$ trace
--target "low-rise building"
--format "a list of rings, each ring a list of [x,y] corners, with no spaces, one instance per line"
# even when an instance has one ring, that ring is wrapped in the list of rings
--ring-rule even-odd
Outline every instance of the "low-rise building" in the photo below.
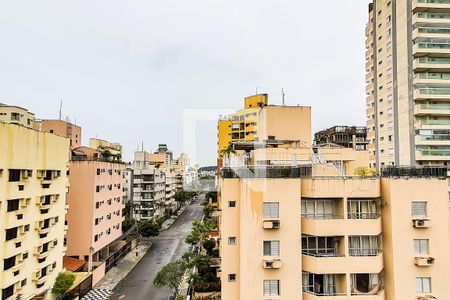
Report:
[[[317,146],[330,144],[334,144],[343,147],[348,148],[352,148],[356,150],[368,150],[367,146],[369,142],[367,139],[367,127],[363,126],[335,126],[330,128],[320,131],[314,134],[314,144]]]

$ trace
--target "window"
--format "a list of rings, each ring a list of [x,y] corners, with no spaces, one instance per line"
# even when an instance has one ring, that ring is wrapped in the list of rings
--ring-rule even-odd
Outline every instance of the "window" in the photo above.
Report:
[[[419,293],[431,293],[431,278],[429,277],[416,277],[416,292]]]
[[[414,250],[416,255],[428,255],[429,253],[429,240],[427,239],[414,239]]]
[[[97,175],[100,175],[101,171],[100,169],[97,169]]]
[[[12,257],[5,259],[4,260],[4,270],[7,270],[15,266],[16,258],[17,257],[13,256]]]
[[[349,252],[350,256],[377,256],[380,252],[380,236],[349,236]]]
[[[264,202],[263,205],[263,210],[264,218],[267,219],[275,218],[279,218],[279,203],[277,202]]]
[[[278,280],[264,280],[263,285],[263,290],[264,296],[279,296],[280,294],[280,281]]]
[[[278,241],[264,241],[263,244],[263,255],[266,256],[279,256],[280,254],[280,242]]]
[[[340,242],[339,237],[328,237],[308,236],[304,235],[306,236],[302,236],[301,247],[302,245],[302,254],[316,256],[324,256],[326,257],[338,253],[337,246]]]
[[[100,192],[100,186],[96,186],[96,192]]]
[[[16,199],[12,200],[8,200],[7,203],[7,212],[10,212],[15,211],[19,209],[19,199]]]
[[[228,281],[231,282],[235,282],[236,280],[236,274],[229,274],[228,277]]]
[[[418,217],[422,218],[427,216],[427,202],[412,202],[412,216],[414,217]]]
[[[14,228],[6,229],[6,241],[8,241],[16,238],[17,236],[17,227]]]
[[[333,200],[313,200],[307,199],[309,200],[302,200],[301,205],[301,213],[302,217],[306,218],[315,219],[332,219],[334,216],[334,204]]]
[[[9,182],[16,182],[20,181],[21,177],[21,171],[19,170],[14,170],[10,169],[9,172]]]
[[[229,208],[233,208],[236,207],[236,201],[229,201]]]
[[[236,243],[236,237],[229,237],[228,240],[228,244],[231,245],[235,245]]]
[[[14,284],[12,284],[12,285],[2,290],[2,298],[0,299],[4,300],[7,299],[12,296],[13,296],[14,292]]]

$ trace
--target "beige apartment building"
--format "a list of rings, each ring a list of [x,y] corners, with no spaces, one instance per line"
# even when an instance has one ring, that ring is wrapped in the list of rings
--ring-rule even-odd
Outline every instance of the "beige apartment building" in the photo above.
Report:
[[[445,167],[387,167],[382,169],[381,177],[359,177],[353,175],[356,168],[369,165],[369,151],[359,151],[349,148],[321,147],[315,148],[293,141],[269,140],[264,143],[234,142],[233,147],[236,153],[224,155],[219,182],[219,215],[222,299],[244,300],[273,299],[323,299],[350,300],[447,299],[450,294],[450,285],[446,282],[450,275],[450,245],[448,193]],[[285,135],[297,128],[286,125]]]
[[[41,299],[49,299],[48,290],[52,288],[56,277],[63,269],[63,257],[66,251],[65,240],[66,228],[65,224],[66,202],[66,194],[68,187],[68,180],[67,173],[69,157],[69,141],[65,138],[37,130],[34,115],[23,108],[14,106],[0,105],[0,259],[0,296],[2,300],[29,299],[39,295]]]
[[[50,120],[52,119],[45,119],[40,121],[40,124],[42,131],[52,133],[69,139],[70,147],[72,149],[80,147],[82,142],[81,137],[81,127],[71,123],[58,119]]]
[[[366,77],[368,138],[370,142],[371,167],[378,168],[388,165],[447,165],[450,158],[450,7],[450,0],[375,0],[369,6],[369,21],[366,28]]]

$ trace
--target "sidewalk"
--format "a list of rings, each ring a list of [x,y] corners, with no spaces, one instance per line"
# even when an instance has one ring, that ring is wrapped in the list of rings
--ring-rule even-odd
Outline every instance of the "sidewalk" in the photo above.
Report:
[[[142,258],[147,252],[150,248],[152,244],[145,242],[141,242],[136,248],[125,256],[121,261],[117,263],[117,266],[112,268],[93,288],[96,289],[102,289],[112,291],[117,285],[120,281],[124,279],[133,268]],[[136,252],[138,252],[138,256],[136,256]]]

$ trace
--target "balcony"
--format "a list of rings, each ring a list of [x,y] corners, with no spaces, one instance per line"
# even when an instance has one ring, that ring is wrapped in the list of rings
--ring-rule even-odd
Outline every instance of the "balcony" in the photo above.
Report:
[[[429,54],[438,54],[438,55],[447,57],[450,56],[450,43],[446,42],[434,41],[430,41],[424,42],[426,41],[422,42],[417,42],[417,43],[413,45],[413,54],[416,56],[425,56]],[[448,24],[450,25],[450,19],[447,19]]]
[[[415,138],[415,144],[418,145],[444,145],[450,146],[450,134],[434,134],[430,135],[416,135]]]
[[[443,10],[448,9],[450,10],[450,1],[448,0],[414,0],[412,1],[413,11],[416,12],[422,12],[433,11],[437,9]]]
[[[306,272],[304,271],[302,275],[302,279],[303,299],[324,299],[324,297],[332,297],[332,299],[347,299],[346,284],[346,274],[321,274]],[[311,297],[307,296],[311,294]]]
[[[418,149],[420,150],[416,150],[416,158],[417,160],[428,161],[446,161],[450,160],[450,150],[444,149]]]
[[[438,72],[423,72],[419,73],[415,73],[413,77],[413,83],[416,85],[420,85],[424,86],[431,85],[435,87],[439,87],[440,86],[445,88],[446,86],[447,88],[450,83],[450,73]]]
[[[414,114],[417,116],[438,115],[436,116],[450,116],[450,103],[421,103],[423,104],[418,104],[414,106]]]
[[[414,14],[412,18],[412,23],[413,25],[420,24],[446,24],[450,23],[450,14],[448,13],[435,13],[419,12],[415,14]]]
[[[417,118],[416,121],[416,127],[419,129],[448,129],[450,124],[450,119],[444,117],[438,118],[439,117],[435,117],[429,118],[425,117],[423,118]]]
[[[327,297],[325,297],[322,295],[317,295],[311,292],[303,292],[303,300],[326,300],[330,299],[337,300],[349,300],[347,299],[356,300],[385,300],[385,293],[383,289],[378,295],[353,295],[350,297],[345,294],[335,295]]]
[[[418,38],[424,38],[435,39],[444,38],[447,36],[446,35],[450,34],[450,28],[441,27],[437,27],[425,26],[426,25],[415,28],[412,33],[413,35],[413,40],[414,40]]]
[[[342,217],[336,216],[331,219],[314,219],[302,218],[301,225],[302,233],[305,234],[319,236],[330,236],[338,234],[358,235],[363,234],[372,235],[376,235],[380,234],[382,230],[381,227],[382,227],[381,218],[371,219],[345,219]]]
[[[415,72],[422,72],[432,70],[437,72],[439,71],[446,72],[444,71],[449,71],[450,65],[450,58],[446,58],[442,57],[441,58],[435,57],[422,57],[414,59],[413,64],[413,68]]]
[[[303,270],[313,273],[319,274],[330,273],[338,273],[361,272],[369,272],[378,273],[382,271],[384,266],[382,253],[376,256],[358,256],[360,257],[345,256],[341,254],[318,254],[314,256],[303,253],[302,256],[302,266]]]
[[[306,179],[302,180],[302,196],[310,198],[343,198],[344,196],[351,197],[379,197],[380,193],[379,180],[374,178],[363,178],[355,177],[346,179],[338,178],[320,178]]]

